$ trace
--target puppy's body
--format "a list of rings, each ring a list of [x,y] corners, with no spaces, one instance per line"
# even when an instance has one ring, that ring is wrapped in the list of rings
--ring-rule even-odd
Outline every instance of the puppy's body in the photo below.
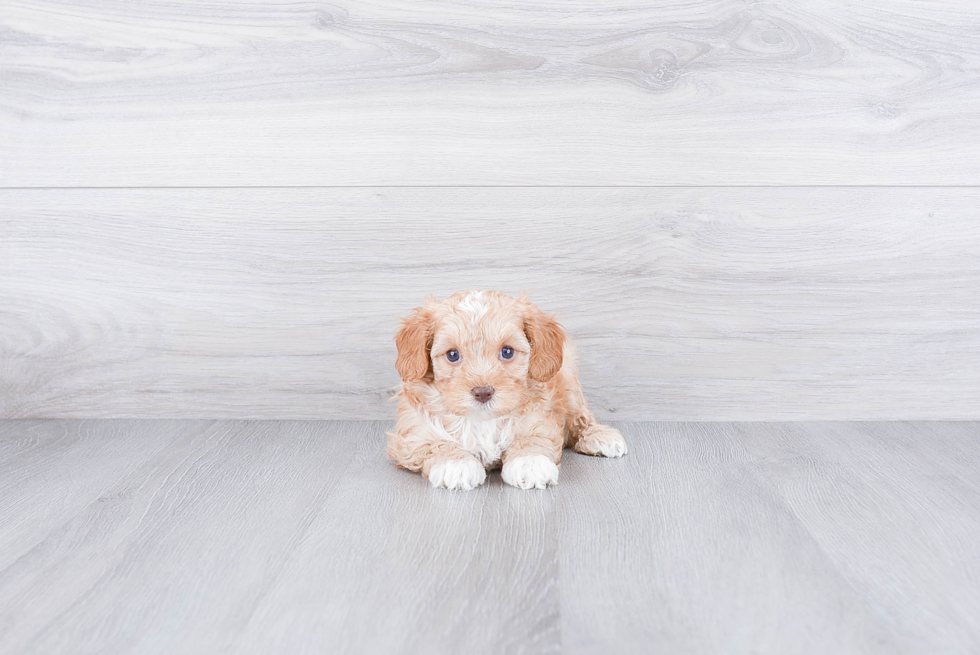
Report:
[[[586,404],[578,382],[574,347],[556,321],[524,298],[516,299],[494,291],[460,292],[441,302],[430,299],[405,320],[396,338],[399,354],[396,365],[404,381],[398,395],[398,423],[389,436],[388,455],[400,466],[424,474],[434,486],[469,489],[484,483],[487,467],[501,466],[504,482],[523,488],[543,488],[556,482],[563,447],[570,446],[585,454],[615,457],[626,453],[626,444],[618,431],[598,423]]]

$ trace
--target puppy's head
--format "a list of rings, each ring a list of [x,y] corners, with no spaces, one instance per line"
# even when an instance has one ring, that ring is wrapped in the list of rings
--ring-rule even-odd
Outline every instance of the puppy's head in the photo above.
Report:
[[[443,301],[430,298],[405,319],[396,337],[398,353],[396,367],[405,383],[425,383],[439,394],[443,410],[452,414],[495,417],[513,413],[525,402],[527,390],[535,381],[547,381],[557,374],[562,364],[565,333],[553,317],[542,312],[524,297],[516,299],[496,291],[470,291],[458,293]]]

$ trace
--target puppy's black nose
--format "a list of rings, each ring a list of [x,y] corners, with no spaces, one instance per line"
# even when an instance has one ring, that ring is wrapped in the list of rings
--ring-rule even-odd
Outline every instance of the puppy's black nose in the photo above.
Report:
[[[476,387],[471,390],[473,395],[479,402],[484,403],[489,402],[493,395],[494,389],[489,386],[483,386],[479,387]]]

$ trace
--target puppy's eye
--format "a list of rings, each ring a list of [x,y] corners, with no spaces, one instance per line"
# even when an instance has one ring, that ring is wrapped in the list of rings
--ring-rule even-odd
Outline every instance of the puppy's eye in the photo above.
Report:
[[[454,363],[459,361],[461,357],[459,351],[455,349],[451,349],[446,353],[446,357],[448,361]]]
[[[505,346],[501,348],[500,354],[503,359],[508,360],[514,357],[515,352],[513,348],[509,346]]]

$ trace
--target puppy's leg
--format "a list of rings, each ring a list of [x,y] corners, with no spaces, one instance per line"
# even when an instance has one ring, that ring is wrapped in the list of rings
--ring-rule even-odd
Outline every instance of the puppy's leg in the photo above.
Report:
[[[530,426],[516,436],[511,444],[503,453],[502,460],[501,476],[505,483],[523,489],[543,489],[550,485],[557,484],[559,471],[558,466],[562,455],[563,439],[561,427],[554,422],[544,422]]]
[[[577,452],[588,455],[610,457],[619,457],[627,454],[627,448],[625,440],[620,432],[614,428],[600,424],[588,407],[577,381],[574,381],[574,387],[568,390],[567,405],[569,411],[565,422],[566,445],[571,447]]]
[[[589,455],[608,457],[620,457],[626,454],[628,449],[625,440],[620,432],[616,429],[597,422],[593,422],[581,432],[573,447],[576,452]]]
[[[457,444],[440,438],[419,426],[404,432],[397,430],[388,433],[389,437],[387,455],[400,467],[422,473],[433,487],[470,490],[482,485],[486,479],[486,469],[480,461]]]

